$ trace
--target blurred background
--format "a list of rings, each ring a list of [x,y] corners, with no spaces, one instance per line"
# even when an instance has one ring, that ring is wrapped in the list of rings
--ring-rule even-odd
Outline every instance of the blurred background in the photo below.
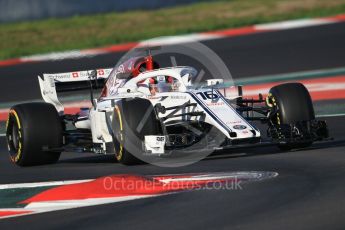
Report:
[[[33,20],[42,19],[68,17],[79,15],[107,13],[117,11],[115,12],[120,12],[132,10],[148,10],[157,9],[165,7],[174,6],[196,2],[199,0],[145,0],[147,1],[139,0],[124,1],[122,0],[103,0],[99,1],[87,0],[52,0],[48,1],[42,0],[18,0],[14,1],[8,0],[2,0],[0,4],[1,11],[0,22],[9,22]]]
[[[0,59],[4,59],[51,52],[100,47],[125,42],[134,42],[159,36],[183,34],[249,26],[254,24],[294,19],[332,16],[345,12],[345,0],[339,0],[218,0],[133,0],[129,1],[117,0],[102,0],[98,1],[88,0],[14,0],[0,0]]]

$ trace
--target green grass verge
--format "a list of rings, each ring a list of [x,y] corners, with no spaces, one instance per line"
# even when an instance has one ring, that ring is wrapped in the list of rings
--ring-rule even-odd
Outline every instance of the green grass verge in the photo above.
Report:
[[[53,19],[31,22],[4,24],[0,24],[0,59],[12,58],[21,56],[47,52],[99,47],[112,44],[142,40],[160,36],[181,34],[227,28],[232,28],[261,23],[291,19],[317,17],[333,15],[345,13],[345,0],[238,0],[229,0],[227,1],[220,1],[204,2],[183,6],[150,11],[133,11],[121,13],[112,13],[87,16],[80,16],[64,19]]]

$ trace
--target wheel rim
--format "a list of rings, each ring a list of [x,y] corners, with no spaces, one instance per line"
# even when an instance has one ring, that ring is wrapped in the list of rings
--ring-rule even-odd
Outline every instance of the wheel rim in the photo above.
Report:
[[[121,114],[120,110],[118,106],[115,106],[114,112],[113,127],[113,133],[114,141],[113,139],[115,151],[115,156],[118,161],[121,161],[123,157],[124,148],[123,147],[123,137],[124,139],[123,132],[123,127]]]
[[[7,132],[7,138],[9,154],[12,161],[16,162],[19,158],[18,157],[21,142],[21,138],[20,131],[19,127],[15,119],[11,115],[8,121]]]

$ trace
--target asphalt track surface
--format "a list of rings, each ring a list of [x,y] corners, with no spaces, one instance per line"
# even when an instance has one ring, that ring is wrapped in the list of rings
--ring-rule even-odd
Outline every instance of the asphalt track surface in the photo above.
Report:
[[[278,177],[265,181],[247,184],[240,190],[213,190],[185,192],[159,197],[105,205],[54,212],[10,219],[0,220],[0,229],[30,228],[35,229],[59,229],[63,228],[90,229],[98,228],[105,229],[270,229],[344,229],[345,223],[345,187],[344,183],[345,167],[345,117],[326,118],[332,135],[336,140],[316,144],[311,148],[289,152],[282,152],[273,147],[239,149],[235,151],[227,151],[189,166],[177,168],[163,168],[150,165],[142,165],[130,167],[116,163],[112,156],[98,156],[87,154],[65,153],[58,164],[25,168],[16,167],[9,162],[6,150],[4,138],[0,138],[0,184],[13,183],[95,178],[113,174],[132,174],[151,175],[155,174],[246,171],[274,171],[279,173]],[[345,54],[345,23],[337,24],[217,40],[204,43],[219,54],[230,67],[235,78],[240,77],[344,66]],[[79,69],[112,66],[118,57],[115,53],[76,61],[47,62],[0,68],[1,84],[1,100],[4,102],[39,98],[35,74],[43,72],[54,72],[75,70]]]

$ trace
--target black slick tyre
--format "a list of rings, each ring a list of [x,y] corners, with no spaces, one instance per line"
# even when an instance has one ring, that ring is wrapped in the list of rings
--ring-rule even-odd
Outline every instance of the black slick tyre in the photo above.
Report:
[[[63,126],[59,116],[54,106],[48,103],[26,103],[13,106],[10,110],[6,126],[6,135],[10,157],[11,161],[20,166],[28,166],[48,164],[57,162],[60,156],[63,142]]]

